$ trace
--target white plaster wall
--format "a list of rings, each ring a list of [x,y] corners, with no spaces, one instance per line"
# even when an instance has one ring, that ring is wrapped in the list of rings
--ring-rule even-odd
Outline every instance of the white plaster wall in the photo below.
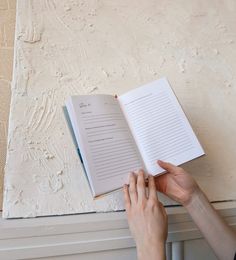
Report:
[[[12,62],[13,58],[14,38],[15,16],[15,0],[0,0],[0,210],[2,209],[3,189],[3,185],[4,169],[6,157],[7,141],[8,117],[9,113],[10,101],[10,90],[12,75]]]
[[[27,217],[47,215],[67,214],[84,212],[117,210],[123,208],[122,194],[118,192],[98,200],[93,201],[84,175],[63,116],[62,107],[69,95],[93,93],[121,94],[130,89],[163,76],[167,76],[206,152],[207,156],[191,162],[185,166],[197,180],[211,200],[221,200],[236,199],[235,146],[236,118],[235,114],[236,82],[234,73],[236,69],[235,27],[236,21],[236,2],[232,0],[222,1],[189,1],[185,0],[171,1],[124,1],[108,1],[102,0],[92,1],[56,0],[34,1],[18,0],[15,49],[14,78],[12,86],[12,97],[4,194],[4,217]]]

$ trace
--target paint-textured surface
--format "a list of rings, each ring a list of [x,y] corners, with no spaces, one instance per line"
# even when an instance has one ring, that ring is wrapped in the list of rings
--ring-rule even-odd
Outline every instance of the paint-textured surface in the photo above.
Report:
[[[123,1],[107,1],[103,0],[91,1],[57,1],[53,0],[37,1],[18,1],[14,69],[7,158],[4,193],[4,217],[26,217],[100,211],[107,211],[123,209],[122,193],[118,192],[99,199],[93,200],[62,112],[62,107],[69,95],[94,93],[121,94],[133,88],[161,77],[167,76],[208,156],[188,163],[186,167],[196,179],[211,200],[236,199],[235,146],[236,118],[235,114],[236,82],[234,72],[236,68],[235,28],[236,20],[236,4],[234,0],[222,1]]]
[[[7,137],[8,119],[10,103],[10,93],[11,95],[10,87],[12,76],[12,64],[13,58],[14,38],[15,16],[15,0],[0,0],[0,211],[2,208],[3,182],[4,172],[4,167],[6,158],[7,142]]]

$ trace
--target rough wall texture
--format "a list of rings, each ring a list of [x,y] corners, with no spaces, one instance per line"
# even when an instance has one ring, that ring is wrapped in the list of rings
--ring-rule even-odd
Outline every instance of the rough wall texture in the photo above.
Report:
[[[236,51],[235,44],[236,4],[234,0],[220,1],[151,1],[107,1],[103,0],[77,1],[56,0],[32,1],[22,0],[18,2],[14,70],[14,78],[12,86],[12,98],[4,195],[4,217],[22,217],[116,210],[123,208],[122,195],[118,193],[93,201],[62,113],[62,107],[69,95],[91,93],[121,94],[130,89],[163,76],[167,76],[208,156],[188,163],[186,167],[197,180],[211,200],[236,199],[235,184],[236,180],[235,167],[236,148],[235,143],[236,121],[235,113],[236,83],[234,72],[236,71]]]
[[[0,0],[0,211],[2,207],[3,182],[4,172],[4,168],[6,157],[7,132],[8,124],[8,118],[10,103],[10,85],[12,77],[12,67],[14,42],[15,22],[15,0]]]

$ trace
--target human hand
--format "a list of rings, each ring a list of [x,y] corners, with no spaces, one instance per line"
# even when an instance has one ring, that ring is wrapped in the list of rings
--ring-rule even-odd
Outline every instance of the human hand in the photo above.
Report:
[[[164,169],[168,172],[160,176],[155,177],[155,181],[157,190],[163,193],[172,199],[180,203],[184,206],[187,206],[188,204],[191,200],[194,194],[201,190],[200,189],[196,182],[185,170],[170,163],[165,162],[158,160],[158,164]]]
[[[165,243],[167,236],[167,216],[164,208],[162,204],[158,201],[154,178],[153,176],[149,176],[148,181],[148,194],[146,194],[145,180],[144,173],[141,169],[138,174],[137,178],[134,173],[131,173],[129,180],[129,186],[127,185],[124,186],[124,194],[125,204],[128,220],[129,226],[132,234],[135,240],[137,247],[138,259],[150,259],[148,260],[156,259],[165,259]]]

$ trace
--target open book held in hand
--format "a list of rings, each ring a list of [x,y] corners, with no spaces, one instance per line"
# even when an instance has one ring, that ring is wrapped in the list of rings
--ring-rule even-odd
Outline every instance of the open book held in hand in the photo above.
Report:
[[[138,170],[141,168],[150,174],[155,175],[165,172],[157,163],[158,159],[179,165],[203,155],[204,152],[187,119],[178,101],[167,80],[163,78],[130,91],[116,98],[111,95],[83,95],[70,97],[66,104],[67,117],[75,138],[80,157],[94,197],[114,190],[122,187],[127,181],[129,172]]]

